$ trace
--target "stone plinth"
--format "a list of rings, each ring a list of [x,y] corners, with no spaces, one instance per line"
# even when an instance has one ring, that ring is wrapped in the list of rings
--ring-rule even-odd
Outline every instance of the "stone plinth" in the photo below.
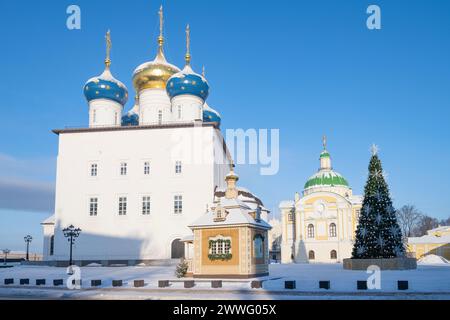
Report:
[[[417,262],[415,258],[391,258],[387,259],[344,259],[343,264],[344,269],[349,270],[367,270],[368,267],[374,265],[378,266],[382,270],[409,270],[417,268]]]

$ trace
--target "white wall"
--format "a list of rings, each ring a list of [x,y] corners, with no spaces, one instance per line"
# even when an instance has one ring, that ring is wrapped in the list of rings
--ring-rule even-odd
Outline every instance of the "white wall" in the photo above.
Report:
[[[139,129],[93,132],[61,133],[59,137],[59,151],[57,165],[57,174],[55,212],[56,216],[55,231],[55,251],[54,260],[67,260],[69,245],[61,230],[71,224],[83,230],[74,248],[74,260],[105,260],[166,259],[170,258],[172,240],[191,234],[190,229],[186,226],[205,213],[206,204],[213,201],[214,186],[224,187],[225,183],[223,178],[228,171],[228,165],[214,164],[214,158],[224,158],[223,148],[218,146],[220,139],[220,132],[210,126],[197,128],[205,137],[209,136],[214,143],[202,144],[202,152],[213,155],[210,162],[193,164],[183,163],[182,174],[176,174],[172,155],[174,146],[183,142],[174,143],[173,136],[192,136],[194,128],[158,129]],[[144,194],[151,196],[151,213],[148,217],[141,214],[141,198]],[[183,198],[183,214],[173,214],[173,198],[174,194],[181,194]],[[118,216],[118,196],[126,196],[128,200],[127,216]],[[98,197],[98,215],[94,217],[89,216],[89,197]],[[120,176],[120,162],[128,162],[128,174],[124,177]],[[98,163],[98,177],[90,177],[90,163]],[[150,161],[150,176],[144,176],[143,161]]]
[[[106,99],[98,99],[92,100],[89,104],[89,127],[104,126],[120,126],[123,108],[122,105],[114,101]]]

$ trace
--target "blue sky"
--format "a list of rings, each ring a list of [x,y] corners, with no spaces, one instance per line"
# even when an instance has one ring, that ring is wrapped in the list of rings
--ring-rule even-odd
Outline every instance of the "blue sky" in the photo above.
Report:
[[[274,176],[260,176],[258,166],[239,166],[240,182],[260,196],[268,207],[276,212],[280,200],[291,199],[296,191],[301,191],[306,179],[317,170],[322,136],[327,135],[334,168],[346,177],[357,194],[361,194],[366,178],[370,144],[378,144],[395,205],[414,204],[425,213],[440,218],[450,217],[450,209],[445,205],[450,189],[450,155],[448,144],[450,133],[450,2],[444,0],[424,1],[350,1],[266,1],[202,0],[184,1],[162,0],[165,10],[166,58],[178,66],[183,66],[185,24],[191,25],[193,68],[199,72],[205,64],[211,89],[208,103],[222,114],[223,128],[280,128],[280,172]],[[113,74],[127,85],[132,96],[131,74],[137,65],[154,58],[158,31],[157,11],[161,2],[148,0],[110,1],[106,7],[104,1],[2,1],[0,13],[0,64],[1,110],[5,118],[0,130],[0,246],[23,251],[23,235],[30,233],[35,237],[31,250],[42,250],[40,223],[52,211],[57,139],[50,129],[88,124],[88,110],[81,90],[85,81],[103,70],[105,31],[111,29],[113,44]],[[380,5],[382,12],[382,30],[371,31],[366,28],[366,8],[371,4]],[[66,7],[71,4],[80,5],[82,13],[81,30],[66,29]]]

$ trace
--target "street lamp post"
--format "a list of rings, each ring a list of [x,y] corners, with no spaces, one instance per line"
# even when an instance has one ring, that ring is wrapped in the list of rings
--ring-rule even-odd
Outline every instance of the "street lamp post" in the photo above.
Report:
[[[6,267],[7,261],[7,256],[11,251],[8,249],[3,249],[2,251],[4,254],[4,264]]]
[[[64,234],[65,237],[69,239],[68,240],[70,244],[70,257],[69,266],[72,266],[72,248],[76,238],[78,237],[81,231],[81,229],[80,228],[76,228],[72,225],[70,225],[70,226],[62,230]]]
[[[26,242],[26,260],[29,261],[29,246],[33,238],[31,237],[33,236],[28,235],[24,237],[24,241]]]

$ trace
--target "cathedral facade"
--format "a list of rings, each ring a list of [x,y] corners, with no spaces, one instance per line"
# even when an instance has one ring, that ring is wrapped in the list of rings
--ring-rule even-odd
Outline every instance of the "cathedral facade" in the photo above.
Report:
[[[159,13],[160,21],[160,34],[157,40],[157,53],[155,58],[138,66],[133,75],[133,83],[136,94],[134,106],[126,113],[124,107],[128,99],[128,91],[124,84],[112,76],[110,55],[111,39],[109,32],[106,37],[107,50],[104,73],[88,80],[83,88],[88,105],[89,126],[84,128],[69,128],[53,131],[59,138],[57,166],[55,214],[42,223],[44,230],[44,260],[63,266],[68,260],[69,245],[62,230],[71,225],[81,229],[80,236],[76,239],[73,249],[75,263],[85,265],[90,263],[135,265],[140,263],[163,262],[185,256],[185,245],[181,239],[193,233],[187,226],[205,213],[205,207],[226,190],[225,177],[229,173],[232,162],[220,130],[221,115],[205,103],[209,93],[209,85],[204,74],[197,74],[191,66],[190,43],[190,29],[186,28],[187,42],[187,51],[185,55],[185,66],[181,69],[167,61],[164,54],[163,15],[162,8]],[[245,193],[251,199],[255,199],[251,194]]]
[[[326,147],[326,138],[324,138],[323,149],[320,155],[320,167],[317,173],[308,179],[301,194],[296,193],[294,200],[282,201],[279,206],[281,214],[282,235],[281,246],[281,255],[282,263],[312,263],[316,262],[327,263],[341,262],[345,258],[350,258],[358,219],[362,204],[362,196],[352,195],[352,190],[344,177],[332,169],[331,156]]]

